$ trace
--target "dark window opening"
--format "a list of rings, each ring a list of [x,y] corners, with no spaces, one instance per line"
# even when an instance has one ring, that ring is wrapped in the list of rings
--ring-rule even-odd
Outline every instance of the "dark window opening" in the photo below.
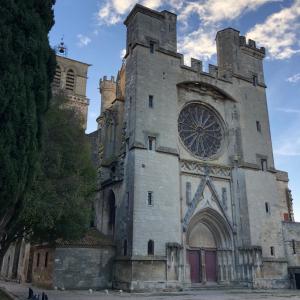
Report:
[[[296,254],[296,243],[294,239],[293,238],[292,243],[293,254]]]
[[[274,256],[275,254],[274,248],[272,245],[270,248],[270,252],[271,256]]]
[[[45,268],[47,268],[48,262],[48,252],[46,252],[45,257],[45,265],[44,263]]]
[[[261,123],[258,121],[256,121],[256,127],[258,132],[261,132]]]
[[[149,108],[153,108],[153,95],[149,95]]]
[[[153,205],[153,192],[149,191],[148,194],[148,205],[151,206]]]
[[[269,203],[267,202],[265,202],[265,209],[267,214],[270,213]]]
[[[267,169],[267,159],[261,159],[261,169],[262,171],[266,171]]]
[[[123,243],[123,255],[126,256],[127,256],[127,246],[128,248],[127,244],[127,240],[125,239]]]
[[[148,243],[148,255],[154,255],[154,241],[153,240],[149,240]]]
[[[154,53],[154,42],[150,42],[150,53]]]
[[[37,261],[36,266],[39,267],[40,257],[40,253],[38,253],[37,256]]]
[[[153,137],[148,137],[148,150],[155,150],[155,138]]]
[[[108,199],[108,224],[110,229],[114,230],[115,223],[116,211],[115,196],[113,192],[114,191],[110,191],[110,195]]]
[[[258,79],[257,75],[253,75],[252,78],[252,80],[253,86],[257,86],[258,84]]]

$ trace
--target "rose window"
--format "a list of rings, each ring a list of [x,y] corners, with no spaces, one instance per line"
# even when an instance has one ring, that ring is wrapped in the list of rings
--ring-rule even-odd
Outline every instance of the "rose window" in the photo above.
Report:
[[[222,145],[223,135],[223,127],[219,118],[213,111],[204,105],[197,103],[191,103],[183,108],[179,115],[178,122],[178,127],[179,135],[182,141],[186,148],[196,156],[203,159],[211,158],[217,154],[220,150]]]

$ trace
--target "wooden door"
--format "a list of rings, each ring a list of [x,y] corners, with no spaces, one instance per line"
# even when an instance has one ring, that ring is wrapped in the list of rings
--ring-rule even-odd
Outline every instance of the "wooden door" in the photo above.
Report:
[[[194,283],[199,283],[200,281],[200,251],[194,250],[188,250],[188,259],[190,267],[191,282]]]
[[[217,281],[216,262],[216,251],[207,251],[206,249],[205,254],[205,261],[206,277],[206,281],[215,282]]]

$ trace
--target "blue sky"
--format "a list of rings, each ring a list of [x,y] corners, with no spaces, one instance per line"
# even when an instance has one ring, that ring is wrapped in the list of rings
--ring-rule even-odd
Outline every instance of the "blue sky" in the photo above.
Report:
[[[178,52],[183,53],[187,59],[193,57],[204,60],[205,64],[210,63],[216,64],[215,45],[214,38],[217,31],[226,27],[233,27],[240,30],[241,34],[255,40],[259,46],[265,46],[267,50],[267,57],[264,62],[265,78],[267,86],[267,94],[275,163],[277,169],[288,171],[290,179],[289,185],[292,190],[294,202],[295,219],[300,222],[300,98],[300,0],[203,0],[199,1],[188,0],[143,0],[139,1],[129,0],[57,0],[55,7],[55,24],[50,34],[50,41],[52,46],[58,45],[62,36],[68,48],[68,57],[92,64],[89,70],[88,79],[87,95],[90,100],[87,133],[96,130],[96,121],[100,108],[99,79],[105,75],[116,75],[121,65],[121,58],[125,43],[126,32],[123,21],[128,13],[135,3],[140,3],[154,9],[161,10],[166,9],[176,13],[178,17]]]

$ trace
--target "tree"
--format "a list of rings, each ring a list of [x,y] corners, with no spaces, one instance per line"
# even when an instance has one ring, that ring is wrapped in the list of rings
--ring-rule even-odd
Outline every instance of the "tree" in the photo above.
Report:
[[[1,101],[0,110],[0,226],[1,252],[5,251],[4,240],[8,241],[8,235],[16,234],[20,225],[15,223],[22,210],[27,192],[31,190],[37,171],[42,134],[43,119],[48,107],[48,103],[51,96],[51,83],[54,75],[55,65],[55,56],[49,45],[48,34],[54,23],[52,6],[54,5],[54,0],[5,0],[0,3],[0,86],[0,97]]]
[[[69,107],[66,97],[62,94],[53,97],[50,108],[46,114],[45,127],[43,139],[43,149],[39,171],[32,190],[27,196],[26,202],[22,212],[20,222],[25,225],[26,233],[30,233],[30,239],[36,241],[41,241],[54,242],[57,238],[72,239],[80,238],[90,222],[92,201],[96,185],[96,171],[92,163],[90,144],[82,126],[82,121],[76,111]]]

